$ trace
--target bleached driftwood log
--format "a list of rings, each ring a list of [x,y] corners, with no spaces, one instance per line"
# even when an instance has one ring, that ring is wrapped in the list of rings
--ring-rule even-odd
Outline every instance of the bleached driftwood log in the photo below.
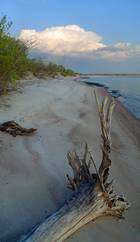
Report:
[[[75,196],[67,203],[57,212],[51,216],[46,219],[43,224],[42,224],[24,241],[29,242],[62,242],[77,230],[81,227],[89,222],[94,220],[102,216],[113,216],[121,218],[123,213],[129,206],[129,204],[125,198],[121,196],[116,195],[113,190],[112,182],[108,182],[109,171],[111,164],[110,152],[111,152],[110,130],[111,126],[111,117],[114,106],[114,101],[109,102],[106,96],[101,105],[100,105],[97,97],[95,93],[97,103],[100,121],[101,128],[102,146],[102,160],[98,171],[96,165],[86,143],[83,158],[81,158],[77,155],[76,151],[69,152],[67,156],[70,165],[73,171],[74,177],[67,175],[68,181],[68,185],[71,189],[75,190]],[[95,174],[92,174],[90,170],[91,165],[93,165],[95,169]]]
[[[24,135],[28,135],[36,131],[38,129],[30,128],[24,128],[20,125],[14,121],[9,121],[5,122],[1,124],[0,125],[0,130],[1,132],[5,132],[8,133],[14,137],[16,137],[18,135],[22,136]]]

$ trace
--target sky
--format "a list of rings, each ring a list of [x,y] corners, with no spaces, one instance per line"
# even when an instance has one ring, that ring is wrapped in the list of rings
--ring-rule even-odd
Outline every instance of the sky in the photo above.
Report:
[[[51,61],[62,64],[77,71],[84,72],[107,72],[140,73],[140,33],[139,29],[140,23],[140,0],[0,0],[0,16],[7,15],[9,19],[13,21],[13,25],[10,33],[17,38],[19,38],[26,43],[34,42],[35,43],[30,52],[31,56],[36,56],[47,61]]]

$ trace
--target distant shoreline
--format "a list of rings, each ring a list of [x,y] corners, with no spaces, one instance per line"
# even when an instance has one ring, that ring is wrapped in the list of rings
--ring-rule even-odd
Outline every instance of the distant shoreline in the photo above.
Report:
[[[140,73],[129,73],[131,74],[123,73],[88,73],[86,74],[79,74],[82,76],[87,76],[85,77],[90,76],[140,76]]]

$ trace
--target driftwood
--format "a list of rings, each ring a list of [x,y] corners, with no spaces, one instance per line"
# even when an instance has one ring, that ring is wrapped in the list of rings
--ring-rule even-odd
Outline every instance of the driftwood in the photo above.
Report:
[[[24,128],[14,121],[7,121],[9,122],[5,122],[1,124],[0,125],[0,130],[1,132],[5,132],[13,136],[14,137],[16,137],[18,135],[22,136],[24,135],[28,135],[36,131],[38,129],[30,128]]]
[[[114,101],[109,102],[106,96],[102,103],[101,106],[95,93],[95,95],[99,114],[101,128],[102,146],[102,160],[98,170],[95,163],[95,162],[86,143],[83,158],[81,158],[77,155],[76,151],[69,152],[67,156],[68,160],[73,172],[74,176],[72,177],[67,174],[68,185],[71,189],[75,190],[75,194],[73,198],[60,209],[60,210],[49,217],[31,234],[24,240],[27,242],[62,242],[77,230],[81,227],[89,222],[94,220],[102,216],[111,216],[119,218],[122,218],[124,210],[127,210],[130,205],[128,201],[122,196],[117,196],[113,190],[113,182],[108,182],[109,170],[110,170],[111,162],[110,154],[111,150],[110,132],[111,124],[111,117],[114,106]],[[95,169],[95,174],[91,173],[90,169],[92,165]]]

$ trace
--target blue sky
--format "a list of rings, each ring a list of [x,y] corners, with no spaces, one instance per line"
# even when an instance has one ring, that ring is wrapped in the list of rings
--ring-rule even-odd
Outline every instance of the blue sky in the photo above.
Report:
[[[90,57],[88,60],[87,56],[82,53],[70,56],[63,53],[61,56],[53,51],[52,56],[57,56],[57,61],[64,62],[63,59],[69,65],[79,70],[83,68],[83,63],[89,63],[87,67],[87,71],[93,68],[93,66],[98,66],[97,71],[110,71],[118,71],[122,70],[122,65],[124,65],[124,71],[126,72],[130,70],[129,66],[131,66],[131,71],[139,72],[139,56],[140,34],[139,28],[140,24],[140,0],[69,0],[0,0],[0,15],[6,14],[13,22],[13,26],[11,32],[14,36],[18,37],[23,29],[34,29],[38,33],[45,30],[47,27],[50,31],[52,27],[65,26],[79,26],[79,35],[79,39],[82,29],[84,29],[87,40],[87,31],[94,32],[103,39],[96,41],[103,43],[99,51],[94,48],[85,52],[90,52]],[[115,60],[116,56],[114,53],[124,51],[125,47],[125,52],[124,56],[129,58],[119,58],[112,65],[113,56]],[[49,48],[49,51],[46,50],[46,56],[50,58],[51,54]],[[101,64],[104,63],[104,68],[99,68],[100,64],[101,59]],[[60,29],[61,33],[66,34],[66,30]],[[93,51],[96,58],[91,58],[91,52],[93,55]],[[132,45],[126,46],[124,43],[129,43]],[[74,53],[74,48],[71,49]],[[57,36],[58,34],[58,28],[57,30]],[[51,36],[53,34],[51,30]],[[123,43],[120,45],[117,43]],[[43,51],[41,48],[41,54]]]

